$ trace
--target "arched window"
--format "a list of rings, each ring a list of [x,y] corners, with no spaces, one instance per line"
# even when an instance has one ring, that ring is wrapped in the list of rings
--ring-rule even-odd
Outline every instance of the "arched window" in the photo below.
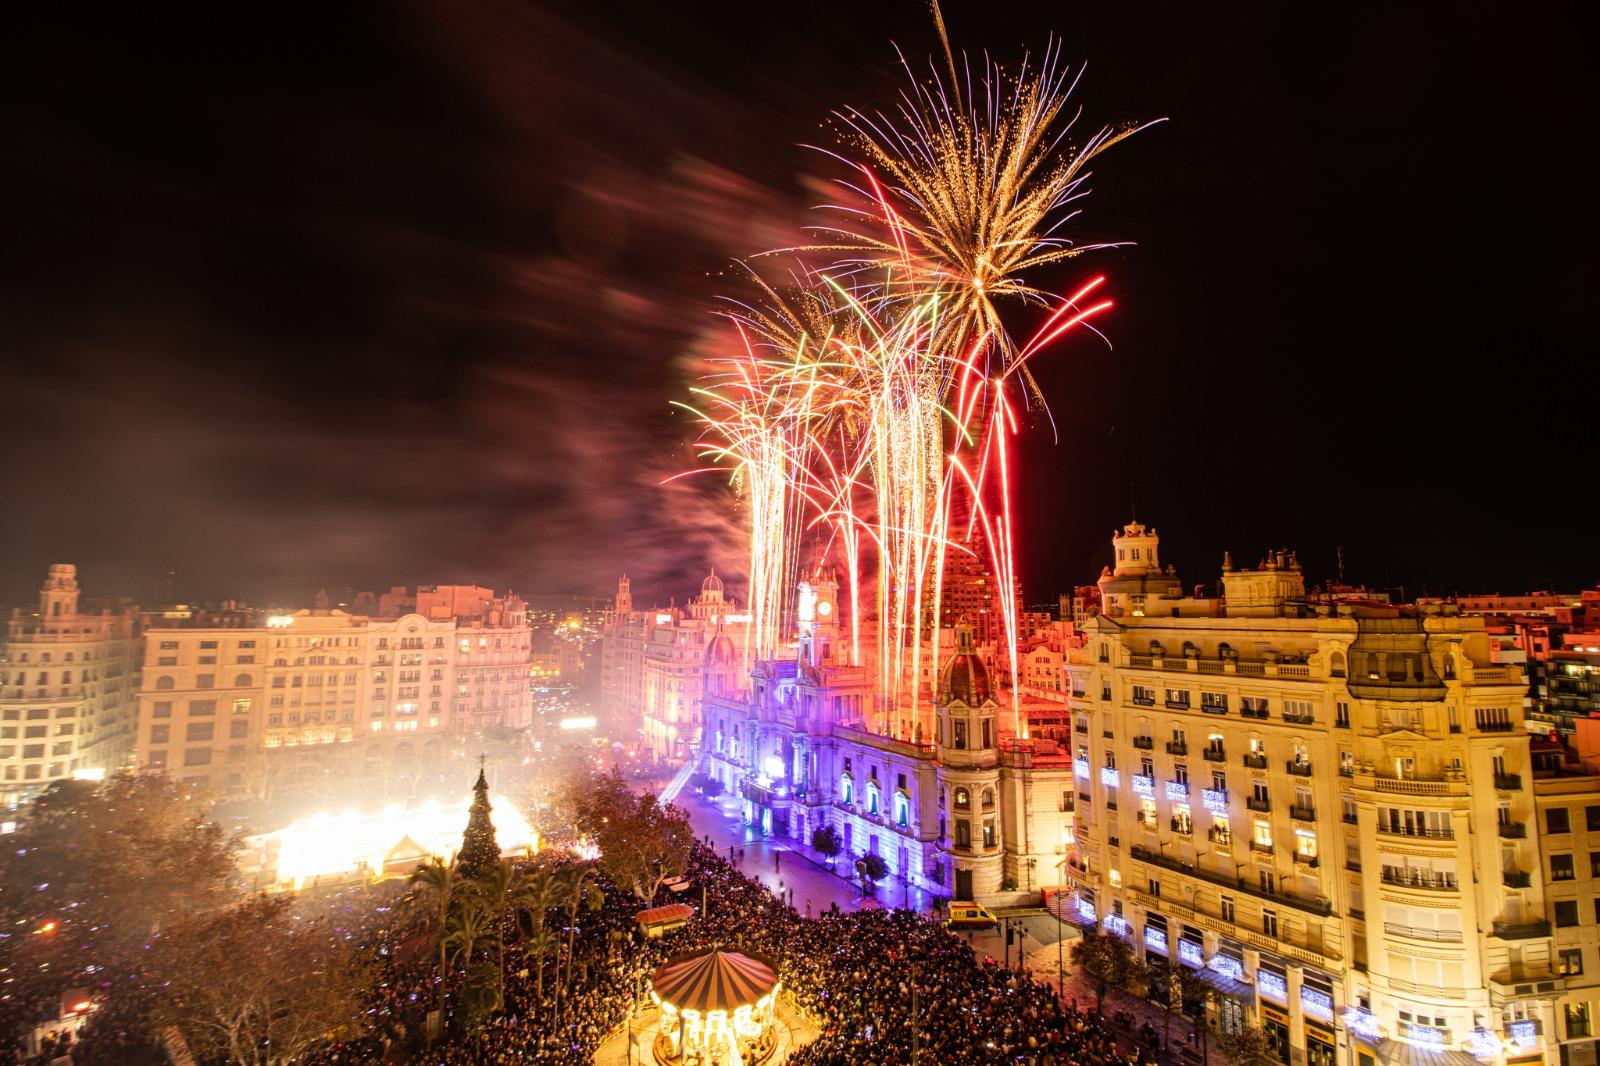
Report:
[[[1346,656],[1341,652],[1334,652],[1330,658],[1330,672],[1333,677],[1342,677],[1346,676]]]
[[[869,781],[866,787],[867,809],[867,814],[876,815],[880,813],[880,800],[879,787],[875,781]]]
[[[954,805],[957,810],[969,810],[971,805],[970,793],[968,789],[964,787],[957,787],[954,793]]]
[[[993,790],[989,788],[984,788],[981,795],[982,808],[987,811],[994,809],[995,803],[995,796]]]
[[[247,687],[251,687],[253,683],[252,675],[245,673],[241,673],[235,679],[234,686],[242,688]]]
[[[840,778],[840,785],[841,803],[850,804],[854,802],[853,782],[850,773],[843,773]]]
[[[896,825],[902,828],[909,828],[910,804],[909,795],[903,790],[897,789],[893,797],[893,815]]]
[[[169,676],[162,676],[157,679],[155,688],[158,690],[170,690],[174,688],[174,679]]]
[[[284,667],[288,665],[286,658],[279,657],[274,660],[273,665],[276,667]]]

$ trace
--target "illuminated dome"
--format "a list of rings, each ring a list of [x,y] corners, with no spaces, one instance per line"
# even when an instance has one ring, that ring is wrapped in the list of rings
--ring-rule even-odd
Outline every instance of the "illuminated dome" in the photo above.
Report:
[[[957,625],[957,648],[942,670],[940,686],[940,698],[943,703],[958,701],[976,707],[993,698],[993,688],[988,670],[973,642],[971,626],[966,623]]]
[[[714,567],[712,567],[711,571],[707,578],[702,582],[702,593],[710,593],[714,592],[720,595],[724,592],[724,583],[722,579],[716,575]]]

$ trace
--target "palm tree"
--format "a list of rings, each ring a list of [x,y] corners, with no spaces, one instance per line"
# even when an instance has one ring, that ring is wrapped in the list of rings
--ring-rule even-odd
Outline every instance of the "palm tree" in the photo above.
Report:
[[[503,999],[504,974],[505,920],[512,907],[512,900],[520,878],[512,863],[503,859],[487,869],[471,883],[471,891],[475,899],[481,903],[486,913],[491,917],[493,937],[496,950],[496,967],[499,974],[497,989]]]
[[[491,934],[491,924],[495,919],[478,896],[464,894],[459,898],[450,915],[449,931],[445,939],[451,960],[463,959],[470,964],[472,954],[479,943]]]
[[[555,872],[561,900],[567,908],[567,961],[565,978],[558,977],[557,995],[561,997],[565,986],[571,979],[576,918],[580,906],[586,905],[591,912],[599,909],[604,900],[594,882],[594,868],[589,864],[564,867]]]
[[[512,909],[516,915],[528,914],[532,929],[525,943],[524,955],[532,955],[536,961],[536,982],[537,994],[542,1003],[543,960],[553,940],[546,925],[548,911],[559,905],[562,899],[562,887],[556,871],[549,869],[529,870],[517,883],[512,894]]]
[[[408,878],[409,883],[419,889],[417,896],[419,907],[422,900],[426,900],[431,912],[430,924],[435,926],[435,934],[439,956],[439,982],[438,995],[442,1006],[443,989],[446,965],[446,939],[450,916],[452,892],[455,878],[454,862],[448,863],[436,856],[428,862],[414,870]]]

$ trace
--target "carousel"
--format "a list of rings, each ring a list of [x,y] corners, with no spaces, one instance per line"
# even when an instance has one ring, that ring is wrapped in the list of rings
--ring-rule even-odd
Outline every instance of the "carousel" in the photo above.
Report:
[[[652,997],[661,1008],[661,1022],[653,1047],[656,1061],[664,1066],[739,1066],[766,1061],[776,1047],[775,1002],[780,984],[772,966],[737,952],[712,951],[679,956],[659,967],[651,977]]]

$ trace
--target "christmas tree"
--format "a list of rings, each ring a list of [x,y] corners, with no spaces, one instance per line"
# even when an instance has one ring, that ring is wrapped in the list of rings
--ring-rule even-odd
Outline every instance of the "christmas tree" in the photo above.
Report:
[[[474,787],[475,796],[470,809],[468,822],[464,832],[462,845],[457,857],[459,873],[465,878],[476,879],[497,863],[501,854],[490,817],[491,808],[488,796],[488,785],[481,767],[480,774]]]

